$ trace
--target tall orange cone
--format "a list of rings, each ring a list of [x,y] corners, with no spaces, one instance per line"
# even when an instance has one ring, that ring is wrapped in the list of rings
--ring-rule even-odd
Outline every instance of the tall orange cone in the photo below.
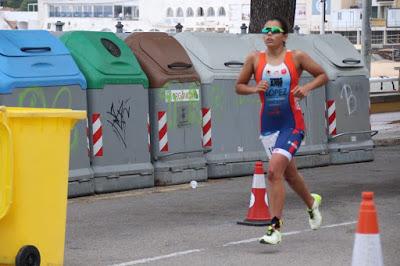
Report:
[[[359,212],[359,215],[353,250],[352,262],[352,266],[367,266],[371,265],[376,266],[383,266],[383,261],[378,224],[377,214],[374,202],[373,200],[374,194],[373,192],[362,192],[362,200]]]
[[[271,218],[269,211],[268,204],[268,200],[266,188],[264,172],[263,167],[263,162],[258,160],[255,164],[251,194],[249,208],[247,216],[245,220],[237,222],[238,224],[258,226],[262,226],[266,225],[270,222]]]

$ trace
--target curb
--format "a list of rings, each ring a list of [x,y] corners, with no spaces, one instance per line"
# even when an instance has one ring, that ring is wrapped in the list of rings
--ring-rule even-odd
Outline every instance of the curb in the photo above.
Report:
[[[377,146],[387,146],[400,145],[400,138],[386,138],[384,139],[373,139],[374,145]]]

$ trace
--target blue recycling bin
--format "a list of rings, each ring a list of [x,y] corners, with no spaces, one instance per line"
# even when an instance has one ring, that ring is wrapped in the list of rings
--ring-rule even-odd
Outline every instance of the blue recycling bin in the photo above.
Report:
[[[66,108],[78,110],[87,110],[86,87],[86,81],[64,44],[48,32],[40,30],[0,30],[0,105],[23,107],[54,108]],[[86,129],[88,124],[82,120],[71,133],[69,185],[69,196],[87,195],[94,193],[93,176],[88,155],[88,146]]]

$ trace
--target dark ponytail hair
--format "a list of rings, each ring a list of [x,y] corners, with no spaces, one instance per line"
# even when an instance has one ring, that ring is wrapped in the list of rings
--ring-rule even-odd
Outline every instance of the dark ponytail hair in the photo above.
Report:
[[[289,32],[293,32],[291,31],[293,30],[289,29],[289,25],[288,21],[284,18],[279,16],[275,16],[271,18],[266,21],[278,21],[280,23],[281,27],[284,31],[284,34],[288,34]]]

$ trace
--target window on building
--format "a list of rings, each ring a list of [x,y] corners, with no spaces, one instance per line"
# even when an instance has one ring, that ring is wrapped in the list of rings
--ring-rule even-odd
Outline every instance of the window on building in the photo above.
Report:
[[[59,6],[54,6],[54,16],[56,17],[60,17],[61,15],[61,7]]]
[[[178,9],[177,7],[176,13],[176,17],[183,17],[183,9],[179,7]]]
[[[387,43],[390,44],[399,44],[400,42],[400,31],[396,31],[395,30],[391,31],[387,31]]]
[[[173,17],[174,15],[173,9],[172,8],[168,8],[167,11],[166,16],[169,17]]]
[[[123,19],[123,9],[122,5],[115,5],[114,8],[114,18],[118,18]]]
[[[76,6],[78,5],[74,6],[73,7],[73,17],[82,17],[82,6]]]
[[[124,18],[128,19],[132,19],[132,7],[130,6],[124,6]]]
[[[338,20],[342,20],[342,13],[340,12],[337,13],[338,17]]]
[[[55,6],[53,5],[49,5],[49,17],[55,17]]]
[[[204,11],[202,7],[199,7],[197,10],[197,16],[201,17],[204,16]]]
[[[103,6],[99,5],[94,5],[94,17],[103,17]]]
[[[207,16],[210,17],[214,17],[215,15],[215,13],[214,8],[210,7],[207,9]]]
[[[378,7],[376,6],[372,6],[371,15],[372,18],[377,18],[378,16]]]
[[[224,7],[220,7],[218,11],[218,15],[221,16],[226,16],[226,12]]]
[[[106,5],[108,6],[103,6],[103,11],[104,17],[113,17],[113,6],[109,5],[111,6]]]
[[[72,17],[72,6],[66,5],[62,5],[61,8],[61,17]]]
[[[187,7],[186,13],[186,17],[193,17],[194,16],[194,12],[192,8],[190,6],[188,9]]]
[[[139,18],[139,14],[140,16],[139,11],[139,6],[133,6],[132,9],[133,7],[132,15],[134,20],[138,20]]]
[[[84,5],[83,8],[83,17],[92,17],[93,15],[93,10],[91,5]]]
[[[383,31],[372,31],[371,43],[374,44],[383,44]]]
[[[38,4],[36,3],[29,3],[27,6],[28,13],[29,12],[37,12],[38,10]]]

